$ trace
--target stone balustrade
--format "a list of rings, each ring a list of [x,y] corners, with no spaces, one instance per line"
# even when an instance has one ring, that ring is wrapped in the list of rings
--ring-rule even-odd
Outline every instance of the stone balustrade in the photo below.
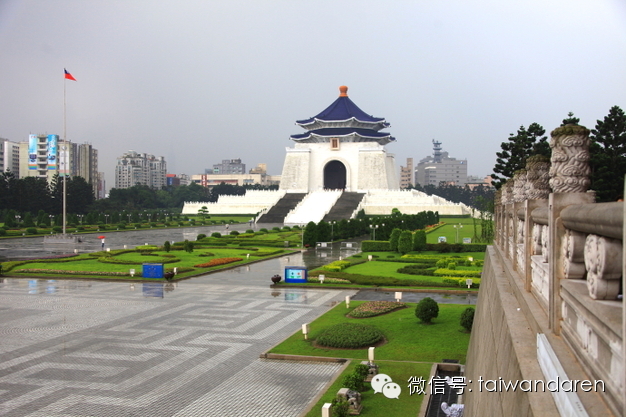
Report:
[[[590,182],[588,160],[589,131],[582,126],[566,125],[552,132],[552,157],[550,162],[540,156],[529,159],[526,169],[517,172],[497,193],[495,211],[495,245],[510,262],[521,287],[535,298],[541,311],[532,312],[540,319],[545,316],[551,333],[563,338],[581,367],[592,378],[606,383],[605,401],[618,416],[625,405],[625,366],[623,289],[624,251],[623,243],[624,225],[624,202],[596,203],[594,193],[587,190]]]

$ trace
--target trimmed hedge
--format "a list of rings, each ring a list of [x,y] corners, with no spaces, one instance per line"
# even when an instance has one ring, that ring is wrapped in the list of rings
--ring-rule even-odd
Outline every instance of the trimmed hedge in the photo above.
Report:
[[[433,276],[436,269],[436,267],[430,267],[426,268],[421,264],[414,265],[408,265],[404,267],[397,269],[397,272],[400,273],[414,275],[429,276]]]
[[[328,347],[339,348],[347,348],[352,349],[368,347],[384,339],[383,333],[374,326],[357,323],[340,323],[329,327],[320,334],[316,340],[317,344]]]
[[[445,277],[442,282],[458,285],[459,287],[463,287],[465,288],[467,287],[466,280],[468,278],[464,278]],[[480,287],[481,279],[479,278],[471,278],[473,282],[472,283],[471,288],[478,288]]]
[[[481,278],[481,271],[456,270],[453,270],[445,268],[439,268],[434,271],[434,276],[451,277],[477,278]]]
[[[389,241],[380,241],[366,240],[361,242],[361,248],[362,252],[374,252],[387,251],[391,251],[391,246]]]
[[[436,282],[412,279],[402,279],[380,276],[371,276],[367,275],[353,274],[342,272],[329,271],[318,269],[310,272],[308,276],[319,276],[319,274],[323,274],[327,277],[344,279],[349,281],[354,284],[361,285],[384,286],[416,286],[439,287],[456,287],[457,283]]]

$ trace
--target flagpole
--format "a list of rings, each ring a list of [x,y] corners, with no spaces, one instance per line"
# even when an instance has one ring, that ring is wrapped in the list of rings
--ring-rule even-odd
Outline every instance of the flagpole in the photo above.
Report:
[[[62,212],[63,222],[62,231],[64,237],[66,234],[66,178],[68,170],[67,163],[68,162],[67,157],[69,152],[66,134],[66,79],[64,76],[64,89],[63,112],[63,134],[65,151],[64,154],[63,193]]]

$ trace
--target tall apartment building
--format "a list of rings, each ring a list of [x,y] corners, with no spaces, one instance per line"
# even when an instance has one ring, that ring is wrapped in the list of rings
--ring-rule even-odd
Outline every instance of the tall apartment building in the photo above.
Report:
[[[452,185],[463,186],[467,183],[467,160],[459,160],[449,157],[448,152],[442,151],[441,142],[433,140],[433,155],[420,160],[415,171],[415,183],[422,186],[429,185],[433,185],[438,186],[441,182]]]
[[[146,185],[151,188],[160,189],[167,185],[166,177],[167,173],[166,162],[163,156],[157,157],[147,154],[130,151],[117,158],[115,181],[115,188],[129,188],[136,185]]]
[[[222,164],[214,164],[212,169],[205,169],[205,174],[214,174],[218,175],[231,174],[246,174],[246,167],[244,163],[241,163],[241,159],[232,159],[230,160],[222,160]]]
[[[413,184],[413,158],[407,158],[406,167],[400,166],[400,188],[405,189]]]
[[[19,143],[13,142],[6,139],[0,138],[0,171],[3,172],[10,171],[17,176],[19,175]]]
[[[60,139],[58,135],[38,135],[30,134],[28,142],[19,142],[19,178],[31,176],[46,178],[49,182],[56,175],[80,176],[93,186],[94,196],[100,195],[99,190],[104,187],[99,183],[101,178],[98,172],[98,152],[91,144],[85,143],[81,144]]]

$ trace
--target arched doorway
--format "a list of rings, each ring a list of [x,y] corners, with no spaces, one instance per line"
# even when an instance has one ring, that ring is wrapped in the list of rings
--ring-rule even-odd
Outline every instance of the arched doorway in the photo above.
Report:
[[[346,167],[342,162],[335,160],[332,161],[328,162],[324,168],[324,189],[342,189],[342,190],[346,188]]]

